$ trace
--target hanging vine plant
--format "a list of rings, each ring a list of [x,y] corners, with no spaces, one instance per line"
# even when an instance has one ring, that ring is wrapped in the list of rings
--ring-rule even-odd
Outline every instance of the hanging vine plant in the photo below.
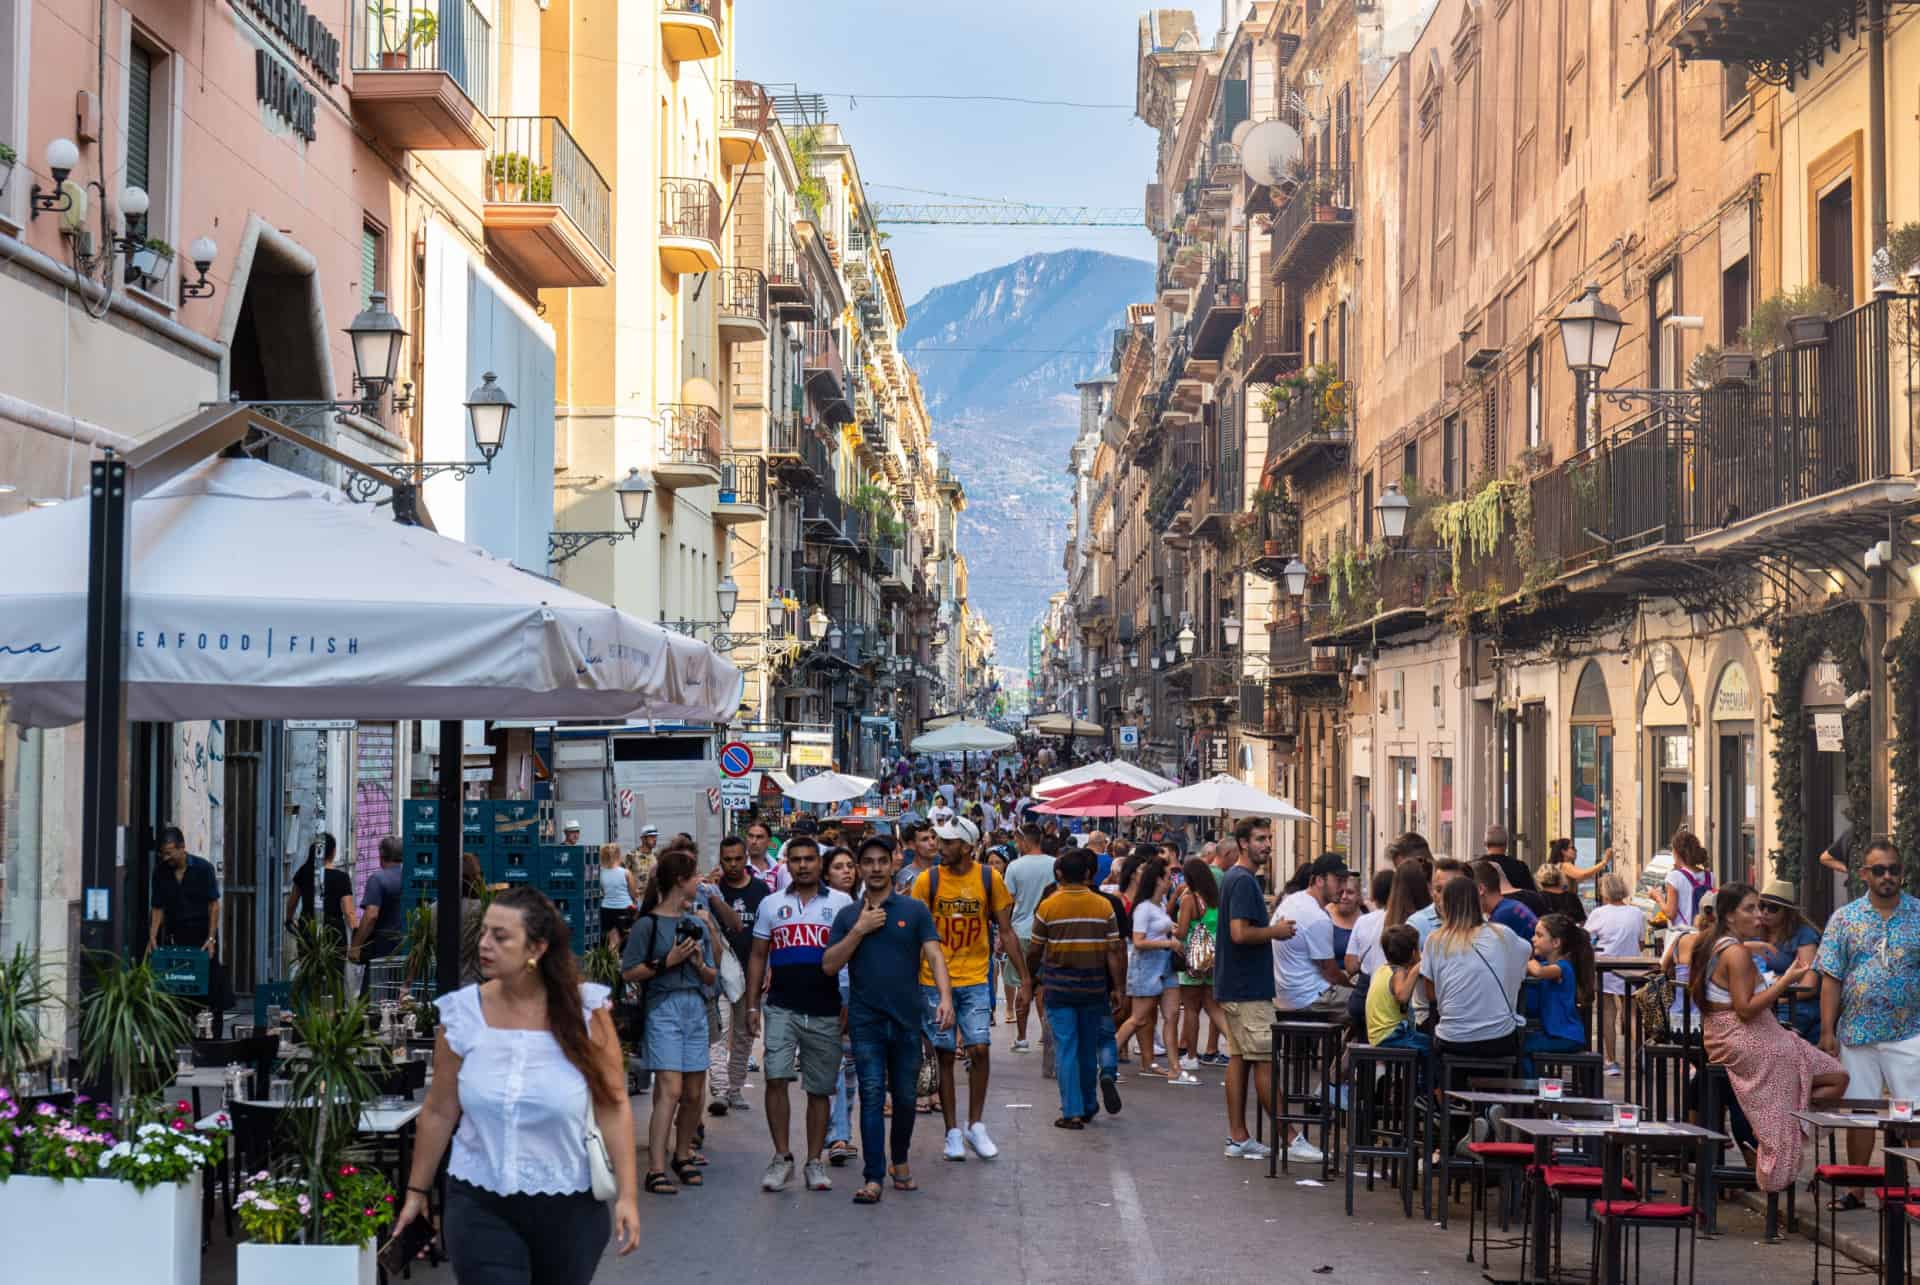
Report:
[[[1498,547],[1507,527],[1507,506],[1523,496],[1528,496],[1525,488],[1505,478],[1495,478],[1468,498],[1441,505],[1433,510],[1430,520],[1436,537],[1451,555],[1453,584],[1457,587],[1462,583],[1464,562],[1469,559],[1477,562],[1491,556]]]
[[[1870,680],[1864,654],[1865,625],[1858,609],[1844,605],[1815,616],[1777,620],[1769,625],[1775,673],[1773,760],[1779,843],[1770,853],[1776,877],[1798,882],[1812,855],[1805,851],[1804,746],[1810,723],[1802,702],[1802,683],[1808,668],[1830,652],[1841,671],[1843,685],[1849,692],[1867,689]],[[1863,835],[1870,826],[1872,803],[1869,702],[1863,702],[1843,714],[1843,741],[1848,816]]]
[[[1893,642],[1890,669],[1890,698],[1893,704],[1894,737],[1890,752],[1893,793],[1893,839],[1901,854],[1919,850],[1920,840],[1920,612],[1912,613]],[[1909,862],[1906,878],[1908,891],[1920,891],[1920,867]]]

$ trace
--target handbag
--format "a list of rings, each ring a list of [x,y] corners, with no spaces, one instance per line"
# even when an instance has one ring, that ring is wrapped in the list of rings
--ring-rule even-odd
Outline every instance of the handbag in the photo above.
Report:
[[[590,1187],[595,1200],[603,1203],[610,1201],[617,1195],[618,1188],[610,1153],[596,1119],[592,1094],[588,1091],[584,1119],[583,1142],[587,1157],[590,1176]]]
[[[1663,972],[1654,972],[1633,992],[1632,1001],[1638,1012],[1647,1042],[1663,1043],[1672,1041],[1671,1011],[1676,995],[1672,978]]]
[[[746,992],[746,976],[744,970],[725,938],[721,937],[716,941],[719,991],[729,1005],[738,1004]]]

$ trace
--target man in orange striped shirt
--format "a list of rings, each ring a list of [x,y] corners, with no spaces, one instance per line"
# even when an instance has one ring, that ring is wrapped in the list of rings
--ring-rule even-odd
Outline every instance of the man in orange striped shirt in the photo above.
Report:
[[[1096,1053],[1109,996],[1124,989],[1125,954],[1110,902],[1087,885],[1094,871],[1094,855],[1078,847],[1063,854],[1055,865],[1059,888],[1036,909],[1028,953],[1029,970],[1044,988],[1045,1015],[1055,1041],[1062,1112],[1056,1128],[1081,1130],[1094,1114],[1097,1068]]]

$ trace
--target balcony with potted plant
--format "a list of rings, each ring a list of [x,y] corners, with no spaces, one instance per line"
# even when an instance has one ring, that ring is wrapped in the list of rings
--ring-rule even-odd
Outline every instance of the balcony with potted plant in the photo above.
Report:
[[[1302,284],[1316,279],[1350,241],[1354,228],[1353,171],[1347,164],[1315,165],[1271,221],[1270,245],[1273,279],[1283,284]]]
[[[354,7],[353,56],[350,89],[354,114],[384,145],[403,150],[485,150],[491,146],[493,130],[485,112],[491,104],[491,70],[496,55],[493,28],[472,0],[370,0]]]
[[[485,161],[483,221],[488,247],[511,265],[525,282],[539,288],[593,287],[607,284],[611,274],[611,193],[610,186],[558,118],[549,116],[491,118],[496,142]]]
[[[721,413],[712,406],[689,403],[671,403],[660,407],[661,434],[658,457],[653,474],[656,483],[669,489],[692,488],[717,485],[721,479]]]

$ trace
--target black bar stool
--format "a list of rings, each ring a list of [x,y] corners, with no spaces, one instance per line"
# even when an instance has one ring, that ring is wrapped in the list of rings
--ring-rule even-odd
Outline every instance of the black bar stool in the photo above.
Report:
[[[1273,1113],[1269,1178],[1287,1167],[1285,1127],[1300,1124],[1304,1137],[1308,1128],[1317,1128],[1322,1182],[1331,1180],[1334,1143],[1331,1136],[1336,1105],[1337,1069],[1347,1020],[1343,1012],[1321,1018],[1304,1014],[1289,1016],[1272,1025],[1273,1061],[1270,1069]]]
[[[1475,1158],[1455,1156],[1452,1132],[1452,1108],[1443,1097],[1448,1090],[1465,1090],[1474,1078],[1515,1078],[1517,1069],[1517,1058],[1473,1058],[1440,1056],[1436,1058],[1437,1076],[1434,1095],[1422,1095],[1419,1099],[1424,1118],[1422,1154],[1427,1157],[1422,1188],[1423,1216],[1432,1219],[1434,1182],[1440,1181],[1440,1222],[1443,1229],[1448,1225],[1449,1189],[1454,1178],[1471,1179],[1479,1163]],[[1438,1151],[1438,1163],[1431,1157]]]
[[[1415,1049],[1351,1045],[1347,1051],[1351,1067],[1349,1115],[1344,1132],[1344,1165],[1346,1180],[1346,1213],[1352,1217],[1357,1164],[1365,1160],[1367,1191],[1374,1190],[1376,1161],[1386,1161],[1387,1174],[1399,1187],[1405,1217],[1413,1217],[1413,1177],[1418,1168],[1420,1139],[1416,1115],[1420,1063],[1425,1055]]]

